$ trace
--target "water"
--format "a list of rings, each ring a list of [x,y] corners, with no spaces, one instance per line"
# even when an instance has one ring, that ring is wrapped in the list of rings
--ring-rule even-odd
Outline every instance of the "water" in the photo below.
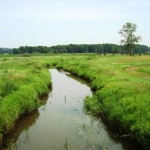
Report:
[[[91,96],[92,92],[89,86],[82,82],[80,82],[68,76],[67,76],[65,72],[60,72],[55,69],[51,69],[52,83],[52,90],[49,95],[46,104],[42,106],[36,111],[25,117],[21,119],[17,124],[14,132],[9,136],[5,139],[5,146],[11,150],[127,150],[136,149],[133,144],[124,143],[117,142],[112,139],[110,133],[106,130],[104,125],[101,120],[93,117],[89,115],[84,111],[83,102],[84,98],[88,95]]]

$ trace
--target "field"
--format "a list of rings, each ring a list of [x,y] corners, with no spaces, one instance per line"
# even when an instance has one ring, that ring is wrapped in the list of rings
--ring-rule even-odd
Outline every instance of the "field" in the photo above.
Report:
[[[135,139],[146,148],[150,148],[150,56],[133,56],[135,57],[127,56],[102,56],[94,54],[79,55],[77,54],[67,55],[63,55],[37,56],[24,57],[22,56],[0,56],[0,133],[3,134],[12,129],[16,121],[19,117],[36,109],[40,104],[40,96],[48,92],[48,86],[51,85],[50,76],[47,68],[53,67],[62,68],[74,74],[87,80],[90,84],[94,92],[93,97],[87,97],[85,100],[85,108],[91,113],[95,115],[100,115],[106,118],[113,126],[117,126],[123,136],[130,138]]]

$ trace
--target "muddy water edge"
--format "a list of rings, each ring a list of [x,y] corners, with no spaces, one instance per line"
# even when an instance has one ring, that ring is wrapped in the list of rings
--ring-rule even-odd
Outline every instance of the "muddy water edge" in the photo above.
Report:
[[[31,114],[20,119],[15,128],[15,130],[5,137],[3,139],[4,145],[3,150],[9,149],[10,150],[64,150],[126,150],[132,150],[134,149],[139,150],[141,149],[138,145],[128,141],[124,141],[120,142],[113,138],[112,132],[108,131],[102,120],[87,114],[84,108],[83,101],[86,96],[92,96],[92,92],[90,88],[84,81],[75,79],[70,77],[67,72],[61,71],[61,72],[55,69],[50,69],[52,80],[52,91],[50,92],[46,102],[46,104],[42,105],[38,110],[31,113]]]

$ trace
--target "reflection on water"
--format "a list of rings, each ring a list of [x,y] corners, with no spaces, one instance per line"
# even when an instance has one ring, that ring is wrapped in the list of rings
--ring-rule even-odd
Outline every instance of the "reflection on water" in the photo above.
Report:
[[[101,120],[91,116],[85,113],[83,109],[83,99],[88,95],[93,95],[90,89],[87,85],[67,76],[65,72],[59,72],[55,69],[51,69],[50,72],[51,72],[53,87],[52,92],[50,92],[48,99],[45,105],[41,106],[38,111],[33,112],[33,113],[26,117],[21,119],[17,125],[15,131],[11,133],[11,136],[5,137],[5,146],[11,150],[71,150],[130,150],[134,148],[126,144],[122,144],[113,140]]]
[[[10,147],[12,149],[17,149],[19,143],[20,144],[25,143],[29,143],[30,141],[30,135],[29,128],[33,126],[34,126],[34,125],[38,119],[39,115],[40,115],[38,111],[35,111],[30,114],[22,118],[20,118],[16,124],[16,126],[14,130],[15,131],[13,131],[7,135],[2,138],[6,139],[3,141],[4,146],[8,148]],[[22,137],[22,138],[20,141],[19,139],[21,135]]]

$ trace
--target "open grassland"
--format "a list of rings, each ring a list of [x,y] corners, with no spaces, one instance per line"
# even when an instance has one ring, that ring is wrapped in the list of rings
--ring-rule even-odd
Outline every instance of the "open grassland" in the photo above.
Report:
[[[44,68],[56,67],[57,68],[62,68],[72,73],[89,81],[90,84],[95,93],[93,97],[87,97],[85,101],[85,108],[94,114],[104,116],[117,127],[122,130],[121,133],[128,137],[132,137],[139,141],[146,149],[150,148],[150,56],[137,56],[133,57],[127,56],[102,56],[93,54],[89,55],[70,55],[64,54],[66,55],[40,56],[31,56],[26,58],[18,56],[8,57],[0,57],[0,127],[1,133],[5,129],[9,130],[13,126],[14,122],[20,115],[33,110],[39,105],[38,96],[46,92],[47,92],[47,86],[50,82],[49,73]]]

